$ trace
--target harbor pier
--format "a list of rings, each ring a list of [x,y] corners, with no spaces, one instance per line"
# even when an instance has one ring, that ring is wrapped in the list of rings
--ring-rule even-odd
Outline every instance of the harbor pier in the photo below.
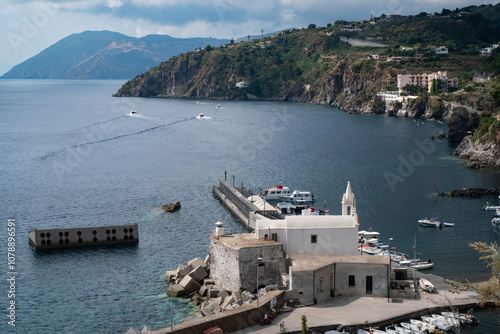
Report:
[[[273,206],[263,200],[263,208],[259,207],[247,198],[254,195],[250,190],[242,186],[238,188],[233,186],[224,179],[220,178],[219,181],[219,186],[213,185],[212,190],[213,194],[225,205],[246,228],[252,231],[256,228],[256,222],[253,216],[255,214],[261,215],[273,220],[278,219],[284,219],[281,216]]]

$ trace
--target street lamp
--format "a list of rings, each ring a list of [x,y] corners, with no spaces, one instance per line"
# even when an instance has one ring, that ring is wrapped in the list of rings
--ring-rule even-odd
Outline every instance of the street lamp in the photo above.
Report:
[[[392,262],[391,255],[391,241],[393,241],[393,238],[389,238],[388,252],[389,256],[389,263],[388,280],[388,287],[387,302],[391,301],[390,300],[390,296],[391,282],[390,277],[391,279],[391,266]]]
[[[259,267],[263,265],[263,259],[261,255],[259,255],[259,257],[257,259],[257,265],[256,280],[257,284],[256,288],[257,298],[257,309],[259,306],[259,285],[258,281],[259,275]]]

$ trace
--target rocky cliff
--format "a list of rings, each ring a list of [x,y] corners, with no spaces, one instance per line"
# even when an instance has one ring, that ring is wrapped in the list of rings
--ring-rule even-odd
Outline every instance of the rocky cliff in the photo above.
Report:
[[[494,142],[490,142],[482,143],[478,141],[474,141],[471,137],[465,137],[457,148],[454,152],[454,155],[457,155],[461,158],[468,160],[467,167],[473,168],[496,167],[500,167],[500,151],[498,147]]]

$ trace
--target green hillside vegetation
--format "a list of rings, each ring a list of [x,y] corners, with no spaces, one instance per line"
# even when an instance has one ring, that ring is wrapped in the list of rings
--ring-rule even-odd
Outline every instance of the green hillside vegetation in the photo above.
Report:
[[[310,23],[308,29],[288,31],[263,39],[225,45],[216,48],[209,46],[196,52],[190,52],[174,57],[126,83],[116,95],[127,96],[173,96],[199,98],[234,99],[244,99],[251,98],[296,101],[338,105],[349,110],[360,109],[370,103],[377,92],[383,89],[395,89],[397,74],[431,73],[437,71],[447,71],[449,77],[458,77],[460,90],[464,89],[466,93],[444,94],[434,93],[443,99],[468,104],[480,110],[491,110],[495,107],[489,91],[497,81],[478,83],[473,81],[474,74],[498,72],[498,60],[494,57],[480,57],[477,49],[500,41],[500,32],[478,13],[478,7],[470,7],[466,9],[445,10],[431,18],[425,12],[415,16],[390,18],[383,15],[368,22],[353,22],[337,21],[322,28]],[[348,43],[341,41],[340,37],[374,41],[386,46],[352,46]],[[379,54],[404,57],[400,62],[377,61],[369,58],[370,54]],[[433,49],[442,44],[449,48],[451,54],[437,55]],[[492,13],[498,6],[489,6],[480,9],[494,19]],[[346,26],[353,26],[363,30],[349,32],[340,30]],[[409,86],[414,94],[425,95],[424,90]],[[235,84],[241,81],[249,83],[247,88],[236,88]],[[403,50],[403,45],[414,49]],[[460,14],[462,10],[471,14]]]

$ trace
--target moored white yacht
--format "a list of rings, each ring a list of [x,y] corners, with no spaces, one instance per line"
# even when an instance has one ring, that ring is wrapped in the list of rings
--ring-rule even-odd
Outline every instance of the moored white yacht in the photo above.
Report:
[[[271,188],[266,188],[260,195],[263,199],[268,200],[282,200],[281,196],[290,196],[292,192],[291,191],[289,187],[285,187],[280,184],[275,187]]]
[[[289,195],[283,195],[279,196],[280,199],[288,202],[297,203],[302,203],[313,202],[314,200],[314,196],[311,191],[303,191],[295,190]]]

